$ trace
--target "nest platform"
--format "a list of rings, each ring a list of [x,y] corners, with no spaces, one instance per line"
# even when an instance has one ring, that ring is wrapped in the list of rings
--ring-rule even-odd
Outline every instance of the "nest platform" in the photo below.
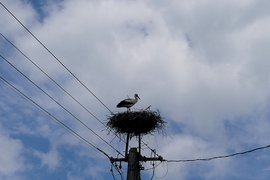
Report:
[[[107,126],[110,132],[112,131],[115,133],[120,135],[125,134],[130,134],[131,136],[144,135],[157,131],[158,133],[162,133],[166,123],[160,115],[160,114],[159,110],[154,111],[150,110],[141,110],[139,111],[132,111],[120,112],[116,114],[113,114],[106,119],[108,119]]]

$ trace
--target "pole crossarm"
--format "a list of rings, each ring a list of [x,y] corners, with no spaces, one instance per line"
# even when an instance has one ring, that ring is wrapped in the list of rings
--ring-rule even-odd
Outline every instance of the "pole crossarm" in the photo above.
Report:
[[[148,161],[162,161],[160,162],[165,161],[162,156],[157,157],[153,158],[153,157],[148,158],[144,156],[145,157],[141,157],[141,160],[145,162]]]
[[[162,156],[156,157],[157,158],[148,157],[148,158],[144,156],[143,157],[141,156],[140,160],[145,162],[150,161],[162,161],[160,162],[165,161]],[[127,158],[115,158],[111,157],[109,158],[111,162],[123,162],[121,161],[127,162],[128,161]]]

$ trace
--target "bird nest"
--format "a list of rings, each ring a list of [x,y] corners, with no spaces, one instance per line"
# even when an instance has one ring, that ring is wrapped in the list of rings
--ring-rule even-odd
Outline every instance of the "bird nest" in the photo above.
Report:
[[[112,131],[118,135],[125,134],[125,133],[130,134],[130,136],[144,135],[158,131],[156,132],[160,133],[164,133],[165,122],[161,116],[159,110],[154,111],[150,110],[142,110],[140,111],[134,111],[120,112],[111,116],[110,116],[106,119],[108,119],[107,126],[109,130],[109,134]]]

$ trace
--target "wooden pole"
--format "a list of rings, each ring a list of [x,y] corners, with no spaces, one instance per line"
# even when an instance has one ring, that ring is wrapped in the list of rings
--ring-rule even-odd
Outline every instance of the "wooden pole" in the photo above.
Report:
[[[139,172],[140,172],[139,166],[138,155],[137,148],[131,148],[129,152],[128,159],[128,167],[127,180],[140,180],[140,176]]]

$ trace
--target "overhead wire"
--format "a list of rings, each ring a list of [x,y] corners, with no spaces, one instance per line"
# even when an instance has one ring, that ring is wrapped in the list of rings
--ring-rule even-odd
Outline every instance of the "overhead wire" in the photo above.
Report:
[[[78,104],[91,115],[98,121],[103,125],[106,127],[108,126],[105,124],[100,120],[88,109],[74,97],[58,83],[50,76],[43,70],[34,62],[24,53],[13,43],[5,36],[1,33],[0,34],[8,43],[9,43],[20,53],[29,61],[38,69],[54,83],[69,96]],[[121,141],[125,143],[125,141],[123,141],[115,132],[115,136],[119,138]]]
[[[0,35],[8,42],[19,52],[28,60],[37,68],[53,82],[62,90],[69,96],[85,110],[97,120],[106,127],[106,125],[100,120],[89,110],[83,105],[74,97],[58,83],[50,76],[43,70],[34,62],[25,54],[13,43],[6,37],[1,33],[0,34]]]
[[[1,2],[0,3],[5,10],[22,26],[38,43],[50,54],[67,70],[85,89],[93,96],[112,114],[115,114],[97,97],[83,82],[62,63],[47,47],[31,32],[16,16]],[[147,144],[142,141],[149,149],[153,152],[153,148],[152,150]],[[156,155],[158,155],[157,153]]]
[[[33,100],[28,96],[21,91],[13,85],[0,75],[0,81],[24,99],[29,103],[51,119],[58,124],[68,131],[70,133],[80,140],[88,146],[90,147],[98,153],[103,155],[110,159],[110,156],[103,151],[99,148],[94,145],[80,135],[69,127],[68,126],[53,115],[40,105]],[[117,166],[112,163],[111,166],[111,170],[113,178],[116,180],[112,167],[114,167],[118,172],[122,180],[123,180],[123,172],[122,172],[120,167],[118,168]]]
[[[123,177],[123,173],[121,164],[121,160],[120,163],[119,167],[116,162],[111,161],[111,170],[110,170],[114,179],[116,180],[115,175],[114,175],[112,167],[116,168],[115,169],[118,173],[118,174],[121,178],[121,180],[125,179]]]
[[[163,161],[170,162],[183,162],[202,161],[209,161],[215,159],[226,158],[238,155],[242,155],[245,154],[259,150],[265,149],[270,147],[270,145],[266,145],[268,146],[265,146],[242,152],[235,153],[227,155],[220,156],[216,156],[209,158],[190,159],[184,160],[165,160]],[[82,85],[96,98],[112,113],[112,111],[102,102],[100,100],[96,95],[92,94],[92,91],[89,90],[74,74],[61,63],[51,52],[50,50],[46,48],[46,46],[41,43],[24,25],[8,10],[0,1],[0,3],[15,19],[31,34],[46,50],[58,60],[60,64],[64,66]],[[154,154],[159,155],[157,154],[156,154],[155,150],[151,149],[147,144],[143,142]],[[6,40],[10,42],[10,41],[3,36],[2,33],[1,34]],[[60,86],[61,89],[65,91],[65,92],[69,94],[68,92],[67,92]],[[48,76],[49,78],[57,84],[55,81]],[[20,50],[15,47],[18,50],[24,55]],[[31,61],[26,55],[25,57]],[[93,115],[99,122],[100,120],[98,119]],[[43,73],[45,71],[43,71],[38,67]],[[0,55],[4,60],[3,56]],[[75,133],[77,132],[73,132],[71,133]],[[91,112],[88,113],[92,114]],[[80,135],[75,134],[78,136]],[[76,102],[78,101],[76,100],[75,100]],[[51,115],[50,112],[49,115]],[[118,151],[117,151],[118,153],[120,152]],[[35,65],[34,62],[33,64]],[[1,78],[3,81],[2,77]],[[79,102],[78,103],[81,105]],[[82,106],[84,107],[83,104]],[[103,124],[102,121],[101,123]],[[84,109],[86,109],[85,107]]]
[[[55,122],[61,126],[65,129],[70,133],[87,145],[100,154],[104,155],[104,152],[91,143],[86,139],[73,130],[68,126],[57,118],[44,108],[33,100],[28,96],[21,91],[9,82],[3,77],[0,74],[0,79],[3,84],[4,84],[20,96],[33,106],[39,110],[41,112],[47,116]],[[107,155],[106,157],[108,157]]]
[[[140,141],[144,144],[142,145],[145,145],[151,152],[152,153],[156,156],[158,157],[162,157],[160,155],[156,153],[156,150],[149,147],[148,144],[147,145],[144,141]]]
[[[5,10],[22,26],[40,45],[50,54],[67,70],[85,89],[93,96],[108,110],[113,114],[113,112],[98,98],[84,83],[70,70],[49,50],[33,33],[14,15],[1,1],[0,3]]]
[[[91,94],[112,114],[115,114],[95,95],[85,84],[60,61],[44,44],[27,28],[10,10],[1,2],[0,3],[9,14],[26,30],[38,43],[42,46],[59,62],[75,79]],[[120,154],[123,156],[119,151],[112,146],[106,141],[97,134],[87,126],[80,120],[69,111],[61,105],[58,103],[50,96],[41,89],[38,87],[41,91],[42,91],[49,97],[65,110],[72,116],[81,123],[88,129],[93,133],[100,138],[107,144],[110,146]],[[57,83],[51,78],[40,68],[27,57],[21,51],[15,47],[18,50],[40,70],[61,88],[65,92],[74,100],[80,105],[96,119],[104,125],[101,121],[97,118],[87,109],[78,101],[65,90]],[[149,149],[157,155],[155,151],[152,149],[145,143],[141,140]],[[31,83],[31,81],[29,78],[28,81],[29,79]],[[12,43],[9,41],[8,41],[8,42]],[[4,38],[7,40],[5,37]]]
[[[40,45],[48,51],[46,52],[48,52],[70,73],[81,85],[97,99],[107,110],[109,110],[111,114],[114,114],[98,97],[77,77],[77,76],[73,73],[51,52],[37,37],[22,23],[8,8],[1,2],[0,3],[5,10],[22,26]],[[115,134],[120,140],[122,139]],[[101,123],[104,125],[102,122]]]
[[[164,175],[159,177],[155,175],[156,178],[162,179],[167,176],[168,172],[169,172],[169,168],[167,162],[165,162],[166,166],[166,171]]]
[[[54,54],[38,39],[37,39],[35,35],[31,33],[31,31],[18,20],[15,15],[11,12],[0,2],[1,5],[18,21],[34,38],[60,63],[67,71],[73,75],[75,79],[79,81],[91,94],[113,114],[113,113],[97,96],[87,87],[70,71]],[[183,162],[202,161],[209,161],[215,159],[226,158],[238,155],[241,155],[259,150],[269,148],[270,146],[270,145],[266,145],[268,146],[261,147],[246,151],[242,152],[235,153],[227,155],[211,157],[212,158],[201,158],[197,159],[177,160],[165,160],[163,161],[170,162]],[[51,78],[41,69],[34,63],[16,47],[14,46],[19,52],[20,52],[29,60],[39,69],[53,81],[63,90],[68,94],[78,103],[86,110],[89,111],[79,102],[64,89],[56,82]],[[155,150],[151,149],[147,144],[142,141],[155,155],[159,155],[157,154],[156,154]],[[103,124],[103,123],[90,112],[89,112],[91,115]],[[2,32],[1,35],[2,36],[9,42],[13,45],[9,40],[2,35]],[[6,59],[2,56],[0,55],[5,61]],[[121,154],[120,152],[115,149],[117,152]],[[51,115],[50,112],[49,115]],[[2,77],[1,78],[3,81]]]
[[[270,145],[268,145],[260,147],[245,151],[241,152],[234,153],[232,154],[217,156],[212,157],[208,158],[202,158],[194,159],[178,160],[165,160],[163,161],[170,162],[187,162],[202,161],[208,161],[212,160],[217,159],[227,158],[239,155],[242,155],[256,151],[265,149],[270,148]]]
[[[46,95],[53,101],[63,109],[74,118],[89,130],[104,142],[113,149],[124,157],[125,156],[121,153],[114,147],[99,135],[93,130],[77,117],[62,105],[51,96],[39,86],[29,78],[22,72],[17,68],[10,62],[4,57],[1,54],[0,57],[11,66],[18,72],[23,76],[35,86]]]
[[[155,174],[155,161],[152,162],[153,170],[152,175],[150,180],[152,180]],[[152,154],[151,152],[151,156],[152,158]],[[154,157],[155,159],[155,155],[154,153]],[[150,162],[151,164],[151,161]]]
[[[112,166],[113,168],[113,163],[111,163],[111,169],[110,170],[112,174],[113,179],[116,180],[113,170]]]
[[[76,102],[85,110],[90,114],[97,120],[106,127],[107,126],[92,113],[83,105],[75,98],[68,92],[58,83],[52,78],[44,71],[35,63],[25,54],[13,43],[6,37],[1,33],[0,34],[7,42],[8,42],[19,52],[28,60],[37,68],[53,82],[62,90],[68,95]],[[142,141],[152,152],[154,152],[147,144]],[[119,136],[115,133],[116,137],[117,137],[122,141],[125,143]]]
[[[121,180],[125,179],[123,177],[123,171],[122,173],[121,169],[119,169],[117,165],[112,163],[111,164],[119,174],[119,175],[121,178]],[[113,173],[114,178],[115,178],[114,174]],[[113,170],[111,171],[113,172]]]

